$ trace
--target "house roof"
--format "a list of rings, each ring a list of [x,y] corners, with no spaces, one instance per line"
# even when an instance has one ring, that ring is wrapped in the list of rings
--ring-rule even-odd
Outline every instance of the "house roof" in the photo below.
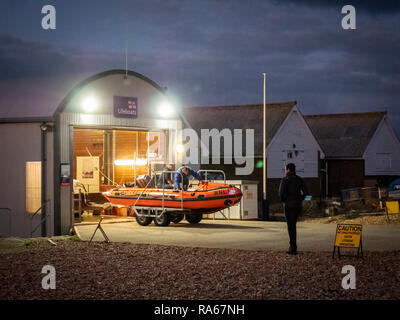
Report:
[[[365,150],[378,127],[386,112],[364,112],[362,113],[323,114],[321,115],[304,115],[304,118],[325,154],[325,158],[362,158]]]
[[[186,126],[194,128],[200,137],[200,129],[211,129],[215,128],[221,130],[225,128],[230,129],[254,129],[254,150],[256,156],[262,155],[263,133],[262,135],[263,121],[263,104],[253,104],[249,105],[213,106],[192,107],[183,109],[183,115],[186,121]],[[268,145],[290,112],[297,103],[295,100],[289,102],[275,103],[267,104],[266,118],[267,120],[267,145]]]

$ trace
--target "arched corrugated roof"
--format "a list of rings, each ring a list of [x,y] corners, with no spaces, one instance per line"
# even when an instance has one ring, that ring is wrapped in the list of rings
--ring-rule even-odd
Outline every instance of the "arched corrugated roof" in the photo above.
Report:
[[[107,76],[116,74],[120,74],[132,76],[139,78],[148,83],[154,87],[161,92],[165,90],[152,80],[145,76],[139,73],[129,70],[128,71],[121,69],[113,69],[96,74],[78,83],[65,97],[58,106],[53,116],[55,116],[63,111],[70,100],[76,93],[86,85],[94,81]]]
[[[62,111],[67,103],[76,92],[88,83],[109,75],[118,74],[125,75],[126,70],[122,69],[114,69],[106,71],[87,77],[87,74],[67,74],[62,77],[56,77],[40,78],[28,81],[24,79],[10,79],[10,81],[0,83],[0,121],[4,122],[8,122],[13,119],[23,123],[25,120],[48,121],[53,118],[56,114]],[[133,76],[141,79],[162,92],[165,92],[158,84],[140,73],[129,70],[127,72],[128,76]]]

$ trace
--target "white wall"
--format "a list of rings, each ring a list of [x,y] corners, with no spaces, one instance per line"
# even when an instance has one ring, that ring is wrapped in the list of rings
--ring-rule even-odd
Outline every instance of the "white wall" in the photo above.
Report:
[[[267,172],[268,178],[282,178],[284,175],[284,168],[285,164],[292,162],[296,164],[299,176],[311,178],[312,177],[318,177],[318,152],[319,150],[322,158],[323,154],[320,148],[298,109],[295,107],[290,113],[267,148]],[[288,159],[288,153],[292,153],[292,158]]]
[[[386,116],[382,120],[368,146],[367,147],[363,157],[365,161],[365,175],[369,176],[376,175],[400,175],[400,143],[395,135],[391,126]]]

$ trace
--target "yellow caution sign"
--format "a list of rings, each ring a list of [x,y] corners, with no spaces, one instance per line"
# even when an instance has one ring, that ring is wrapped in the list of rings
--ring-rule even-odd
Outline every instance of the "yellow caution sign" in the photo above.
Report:
[[[361,242],[362,230],[362,225],[358,224],[338,224],[336,230],[335,247],[358,248],[359,248]]]
[[[386,204],[387,214],[399,214],[399,202],[397,201],[386,201]]]

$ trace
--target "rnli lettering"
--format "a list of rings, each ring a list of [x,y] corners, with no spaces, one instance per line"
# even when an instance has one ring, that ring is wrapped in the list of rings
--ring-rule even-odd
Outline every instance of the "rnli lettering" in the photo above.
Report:
[[[216,191],[215,190],[214,195],[227,195],[229,193],[228,190],[218,190],[220,191]]]
[[[114,96],[114,116],[116,117],[129,118],[137,118],[138,114],[138,101],[137,97],[130,97]]]

